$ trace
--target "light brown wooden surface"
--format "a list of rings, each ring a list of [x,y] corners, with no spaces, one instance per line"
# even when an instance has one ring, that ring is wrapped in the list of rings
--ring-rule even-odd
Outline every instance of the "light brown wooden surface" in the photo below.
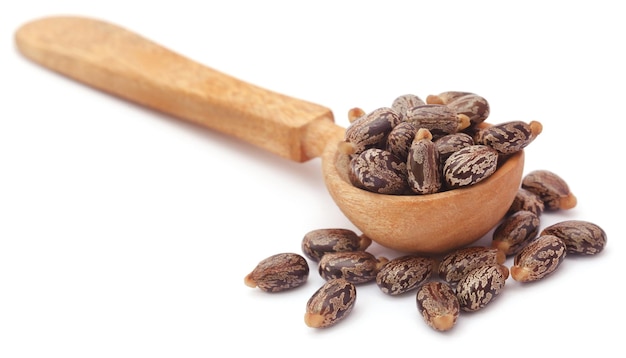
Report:
[[[20,52],[37,63],[99,89],[135,102],[233,136],[286,158],[299,162],[320,156],[329,138],[335,138],[343,130],[334,124],[331,110],[319,105],[280,94],[255,86],[202,65],[176,53],[119,26],[95,19],[76,17],[50,17],[36,20],[24,25],[16,33],[16,43]]]
[[[346,157],[337,151],[337,144],[343,137],[345,129],[335,124],[330,110],[325,107],[272,92],[231,77],[190,60],[120,27],[99,20],[71,17],[43,18],[25,25],[16,32],[16,45],[25,56],[44,66],[99,89],[236,137],[289,159],[300,162],[321,155],[324,179],[331,196],[346,217],[369,238],[388,248],[409,252],[439,253],[470,244],[479,239],[493,228],[507,211],[520,185],[524,162],[524,152],[512,157],[488,179],[472,187],[429,195],[395,196],[370,193],[352,186],[347,179]]]

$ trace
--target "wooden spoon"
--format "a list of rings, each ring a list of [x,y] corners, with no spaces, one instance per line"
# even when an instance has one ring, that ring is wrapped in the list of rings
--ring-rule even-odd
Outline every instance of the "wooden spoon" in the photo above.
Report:
[[[408,252],[439,253],[470,244],[487,234],[507,212],[520,185],[525,155],[521,152],[507,160],[490,178],[472,187],[428,195],[398,196],[371,193],[352,186],[347,177],[348,158],[337,150],[338,143],[344,139],[345,129],[335,124],[331,110],[322,106],[269,91],[216,71],[171,51],[132,32],[103,21],[80,17],[48,17],[25,24],[15,34],[16,46],[26,57],[46,67],[101,90],[235,137],[291,160],[301,162],[321,156],[325,183],[334,201],[350,221],[369,238],[388,248]]]

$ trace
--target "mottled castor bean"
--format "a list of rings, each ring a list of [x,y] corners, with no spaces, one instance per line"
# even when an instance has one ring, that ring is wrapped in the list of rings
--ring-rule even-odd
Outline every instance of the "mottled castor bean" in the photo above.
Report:
[[[326,280],[330,280],[336,278],[343,278],[354,284],[359,284],[369,282],[375,280],[376,276],[380,270],[389,260],[383,257],[377,258],[372,254],[366,251],[354,251],[352,252],[337,252],[324,254],[319,262],[318,271],[321,277]]]
[[[448,283],[440,281],[430,281],[420,285],[417,289],[416,300],[418,310],[427,324],[434,329],[440,331],[447,331],[454,327],[457,321],[460,311],[460,304],[453,287]]]
[[[460,115],[451,109],[444,105],[432,104],[426,104],[409,109],[407,113],[405,121],[412,122],[416,124],[418,128],[425,128],[429,130],[435,138],[448,134],[460,131],[468,127],[470,123],[469,118],[464,115]]]
[[[570,189],[568,185],[563,178],[552,172],[547,170],[535,170],[525,175],[522,180],[521,187],[532,192],[539,196],[544,203],[545,210],[555,211],[561,209],[567,210],[575,207],[577,203],[577,199]]]
[[[456,96],[451,100],[447,100],[444,104],[455,111],[460,114],[466,115],[470,120],[471,125],[475,125],[484,122],[488,117],[490,113],[490,107],[488,101],[483,97],[472,93],[468,93],[457,97]]]
[[[355,305],[357,294],[355,285],[342,278],[338,278],[329,280],[316,291],[307,302],[304,320],[306,325],[313,328],[325,328],[334,325],[347,317]]]
[[[279,253],[271,256],[259,262],[252,272],[247,275],[244,279],[244,283],[250,287],[257,287],[266,292],[279,292],[301,286],[307,281],[309,272],[309,267],[305,258],[300,255],[293,253]]]
[[[461,149],[475,144],[471,136],[463,132],[459,132],[446,135],[436,139],[434,142],[439,153],[440,160],[443,167],[443,164],[451,154]]]
[[[487,264],[479,267],[471,271],[460,280],[456,287],[456,293],[460,306],[461,310],[469,312],[476,311],[483,308],[495,298],[502,290],[509,275],[509,271],[506,266],[499,264]]]
[[[498,152],[489,146],[483,145],[472,145],[461,149],[451,154],[445,162],[443,169],[443,178],[448,188],[452,189],[464,187],[476,184],[486,179],[496,171],[498,162]]]
[[[475,95],[471,92],[461,91],[446,91],[440,93],[437,95],[428,95],[426,98],[426,103],[429,104],[444,104],[444,105],[464,96],[469,95]]]
[[[498,249],[508,256],[511,256],[516,254],[531,241],[534,240],[539,232],[540,221],[538,216],[532,212],[528,211],[518,211],[505,217],[501,223],[497,226],[493,233],[491,246]]]
[[[497,150],[501,154],[506,155],[519,152],[536,139],[542,130],[542,125],[536,121],[532,121],[528,123],[521,121],[510,121],[483,128],[476,132],[474,136],[474,140],[476,144],[480,144],[487,145]]]
[[[602,251],[606,245],[607,241],[607,236],[605,231],[599,226],[591,222],[580,220],[566,220],[547,227],[542,230],[541,235],[553,235],[558,237],[563,241],[567,248],[568,254],[591,255],[595,255]]]
[[[549,275],[555,271],[560,266],[567,254],[566,247],[561,239],[553,235],[540,235],[537,239],[530,243],[525,247],[515,256],[513,265],[510,270],[513,279],[520,282],[527,282],[536,281]]]
[[[353,231],[348,229],[334,228],[318,229],[306,233],[301,242],[301,247],[304,254],[309,258],[316,262],[320,260],[323,255],[330,252],[353,251],[364,250],[370,246],[372,240],[363,235],[358,235]]]
[[[442,186],[439,154],[435,145],[432,141],[432,136],[429,130],[420,127],[409,150],[406,167],[407,169],[407,179],[409,187],[415,194],[430,194],[438,192]]]
[[[412,94],[406,94],[397,97],[392,103],[391,108],[397,111],[403,121],[406,120],[407,112],[408,114],[409,109],[426,104],[419,96]]]
[[[369,148],[383,148],[386,142],[386,138],[391,131],[400,121],[400,116],[395,110],[386,107],[382,107],[355,119],[346,129],[345,134],[345,142],[341,145],[340,150],[348,154],[358,154]]]
[[[375,148],[371,148],[364,151],[350,160],[350,164],[349,179],[354,187],[381,194],[386,194],[395,195],[405,193],[408,189],[406,162],[400,159],[391,153],[385,150]]]
[[[390,152],[402,160],[406,161],[409,151],[411,145],[419,129],[415,123],[409,122],[402,122],[392,129],[387,138],[386,146],[386,150]]]
[[[485,265],[492,264],[503,264],[507,257],[499,250],[491,247],[481,246],[473,246],[458,249],[446,254],[440,261],[438,269],[438,274],[441,279],[451,284],[455,284],[475,268]]]
[[[431,257],[416,255],[405,255],[391,260],[380,269],[376,277],[376,283],[382,292],[393,296],[403,294],[414,289],[430,277],[436,261]]]
[[[536,194],[528,190],[523,188],[519,188],[509,209],[507,214],[512,214],[518,211],[528,211],[532,212],[536,215],[539,216],[543,213],[544,209],[544,203],[542,199]]]

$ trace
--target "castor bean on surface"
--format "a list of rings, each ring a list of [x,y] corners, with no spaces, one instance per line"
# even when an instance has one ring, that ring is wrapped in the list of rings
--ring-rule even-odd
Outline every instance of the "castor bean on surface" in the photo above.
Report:
[[[453,328],[457,321],[460,311],[460,305],[454,289],[450,284],[440,281],[430,281],[418,286],[417,290],[416,299],[418,312],[420,313],[427,324],[434,329],[440,331],[447,331]]]
[[[460,280],[456,287],[456,293],[460,306],[461,310],[469,312],[480,310],[495,299],[502,290],[509,275],[509,271],[507,267],[501,264],[487,264],[479,267],[471,271]]]
[[[305,258],[298,254],[294,253],[281,253],[270,256],[259,262],[257,266],[244,279],[244,283],[250,287],[257,287],[266,292],[280,292],[300,286],[307,282],[309,271],[309,267]]]
[[[511,121],[509,122],[499,123],[479,130],[475,133],[474,138],[475,143],[480,144],[487,145],[497,150],[501,154],[506,155],[516,153],[520,151],[530,144],[542,132],[542,125],[536,121],[532,121],[528,123],[521,121]]]
[[[434,142],[439,153],[440,160],[443,165],[449,156],[453,153],[461,149],[475,144],[471,136],[463,132],[459,132],[450,134],[437,138]]]
[[[491,246],[498,249],[508,256],[515,255],[526,245],[537,237],[539,230],[540,221],[538,216],[532,212],[528,211],[518,211],[510,215],[506,216],[493,232]]]
[[[406,94],[397,97],[392,103],[391,108],[395,110],[399,113],[401,120],[405,121],[409,109],[422,105],[426,104],[419,96],[412,94]]]
[[[589,255],[595,255],[602,251],[606,245],[607,241],[607,234],[601,227],[596,224],[587,221],[579,220],[566,220],[554,224],[547,227],[542,230],[541,235],[553,235],[558,237],[563,241],[567,248],[568,254]]]
[[[514,213],[518,211],[528,211],[532,212],[536,215],[539,216],[543,213],[544,209],[544,203],[542,199],[535,193],[524,188],[519,188],[509,209],[507,213],[509,215]]]
[[[430,278],[436,261],[431,257],[409,254],[392,259],[380,269],[376,277],[376,283],[382,292],[393,296],[403,294],[412,290],[429,278]]]
[[[439,158],[439,154],[435,145],[432,141],[432,136],[429,130],[424,128],[420,128],[410,147],[406,165],[407,171],[407,179],[409,187],[415,194],[430,194],[438,192],[442,188],[441,173],[441,167]]]
[[[455,284],[474,269],[484,265],[495,264],[502,264],[506,259],[504,253],[495,248],[484,246],[472,246],[458,249],[450,252],[443,256],[439,263],[438,270],[438,274],[441,279],[449,283]]]
[[[341,278],[332,279],[323,284],[310,298],[307,303],[304,319],[306,325],[313,328],[324,328],[332,326],[345,319],[353,309],[356,301],[357,293],[355,285]]]
[[[452,189],[464,187],[476,184],[486,179],[496,171],[498,163],[498,152],[489,146],[476,144],[461,149],[451,154],[445,162],[443,169],[443,178],[448,188]]]
[[[409,109],[407,113],[405,121],[412,122],[416,124],[418,128],[426,128],[431,132],[434,138],[437,138],[444,135],[461,131],[469,126],[469,118],[464,115],[460,115],[451,109],[444,105],[432,104],[426,104]]]
[[[366,251],[355,251],[351,252],[337,252],[325,254],[320,260],[318,266],[318,271],[321,277],[326,280],[330,280],[336,278],[343,278],[354,284],[359,284],[374,281],[379,271],[389,260],[383,257],[377,258],[372,254]]]
[[[350,160],[350,165],[349,178],[353,186],[375,193],[395,195],[405,193],[408,189],[406,162],[400,159],[386,150],[374,148],[371,148],[364,151]]]
[[[539,280],[551,274],[560,266],[567,254],[566,247],[563,241],[555,235],[543,235],[543,234],[523,248],[515,257],[510,271],[513,279],[520,282],[530,282]]]
[[[566,181],[561,177],[555,173],[547,170],[534,170],[524,176],[521,184],[522,188],[530,191],[539,196],[544,203],[545,210],[553,211],[561,209],[565,210],[570,209],[575,207],[577,203],[577,198],[571,191]]]
[[[341,150],[350,154],[358,154],[369,148],[384,148],[386,141],[388,135],[391,131],[400,121],[400,116],[395,110],[385,107],[375,109],[375,110],[355,119],[346,129],[345,134],[345,143]],[[352,149],[347,149],[349,144]]]
[[[353,231],[348,229],[334,228],[329,228],[325,229],[318,229],[310,231],[303,237],[301,244],[302,251],[306,256],[314,261],[319,261],[323,255],[330,252],[351,251],[364,250],[370,246],[372,240],[363,235],[358,235]]]
[[[419,129],[415,123],[409,122],[401,122],[392,129],[388,136],[385,149],[393,154],[401,160],[405,160],[407,159],[410,147]]]

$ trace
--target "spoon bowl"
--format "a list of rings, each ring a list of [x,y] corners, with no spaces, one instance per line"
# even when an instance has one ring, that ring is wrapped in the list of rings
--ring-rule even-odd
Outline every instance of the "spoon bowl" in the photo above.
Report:
[[[15,34],[17,48],[27,58],[43,66],[100,90],[194,123],[232,136],[290,160],[301,162],[318,157],[322,157],[322,170],[328,191],[340,209],[351,222],[369,238],[388,248],[410,252],[439,253],[472,243],[492,229],[508,210],[520,185],[524,160],[523,152],[514,155],[486,180],[467,188],[427,195],[396,196],[371,193],[352,186],[347,177],[348,157],[338,151],[337,144],[344,139],[345,129],[335,124],[332,112],[326,107],[263,89],[217,71],[191,60],[121,27],[100,20],[81,17],[63,16],[42,18],[23,25]]]

